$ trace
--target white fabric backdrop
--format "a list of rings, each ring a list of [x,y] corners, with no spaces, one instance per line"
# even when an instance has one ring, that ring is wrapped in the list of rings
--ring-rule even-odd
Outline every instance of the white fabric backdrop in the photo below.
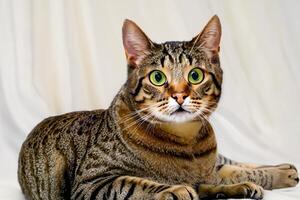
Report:
[[[154,41],[161,42],[168,40],[189,40],[199,32],[212,15],[219,14],[223,27],[221,51],[221,59],[224,72],[223,97],[219,107],[212,120],[218,138],[220,151],[230,157],[243,161],[273,164],[284,162],[296,163],[300,169],[299,143],[300,117],[300,79],[297,77],[300,73],[299,59],[300,45],[299,37],[300,33],[300,1],[261,0],[247,1],[198,1],[163,0],[147,1],[108,1],[92,0],[87,1],[35,0],[0,0],[0,164],[0,199],[23,199],[16,178],[18,152],[21,144],[34,125],[47,116],[78,110],[102,108],[108,106],[121,85],[126,79],[126,67],[121,38],[121,27],[124,19],[129,18],[137,22]],[[291,189],[275,191],[266,193],[266,199],[300,199],[300,187]]]

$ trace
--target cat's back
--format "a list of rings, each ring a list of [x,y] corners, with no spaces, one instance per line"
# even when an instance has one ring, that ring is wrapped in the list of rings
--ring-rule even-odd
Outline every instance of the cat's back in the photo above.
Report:
[[[90,141],[94,140],[97,134],[101,134],[101,129],[106,123],[107,110],[95,110],[93,111],[85,111],[73,112],[47,118],[40,122],[30,133],[23,144],[20,152],[19,159],[18,178],[24,194],[26,195],[28,199],[41,199],[33,197],[42,197],[42,199],[52,199],[51,196],[42,196],[45,195],[50,195],[61,196],[55,192],[57,187],[54,183],[59,183],[60,187],[62,187],[64,192],[56,191],[64,195],[69,194],[76,169],[90,145]],[[68,197],[62,196],[62,199]]]
[[[90,134],[84,134],[88,131],[93,131],[94,126],[100,126],[100,122],[103,120],[106,110],[96,110],[94,111],[79,111],[67,113],[61,115],[53,116],[47,118],[38,123],[29,134],[26,139],[22,146],[21,152],[24,148],[32,148],[36,149],[42,146],[50,146],[55,144],[60,145],[64,145],[67,140],[74,141],[74,138],[78,138],[80,140],[86,137]]]

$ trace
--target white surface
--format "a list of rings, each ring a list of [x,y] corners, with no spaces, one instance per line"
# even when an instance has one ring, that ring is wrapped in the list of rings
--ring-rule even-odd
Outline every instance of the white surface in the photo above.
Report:
[[[283,162],[295,163],[300,168],[299,144],[300,116],[300,81],[299,77],[300,27],[300,2],[296,0],[292,1],[269,0],[239,1],[170,1],[159,0],[153,1],[107,1],[93,0],[89,1],[53,0],[44,1],[36,0],[0,0],[0,167],[0,199],[17,200],[22,199],[16,177],[18,152],[21,144],[34,125],[47,116],[77,110],[102,108],[108,106],[113,97],[126,79],[126,67],[121,38],[121,27],[124,19],[129,18],[137,22],[152,40],[160,42],[168,40],[189,40],[199,32],[212,15],[219,14],[223,27],[223,33],[221,49],[221,60],[224,73],[223,96],[218,110],[212,119],[219,143],[220,151],[229,157],[242,161],[275,164]],[[266,199],[273,200],[293,200],[300,199],[300,188],[296,188],[267,192]]]

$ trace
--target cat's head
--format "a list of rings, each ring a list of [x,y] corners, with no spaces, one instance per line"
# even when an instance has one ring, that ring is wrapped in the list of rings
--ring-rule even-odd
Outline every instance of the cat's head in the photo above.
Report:
[[[131,99],[132,107],[139,116],[146,120],[153,122],[184,122],[203,119],[209,116],[216,107],[220,97],[222,80],[222,72],[219,61],[219,48],[221,33],[221,25],[218,17],[214,15],[201,32],[190,41],[177,42],[167,42],[160,44],[152,42],[140,28],[133,22],[129,20],[125,20],[123,27],[123,40],[128,66],[128,80],[125,86]]]

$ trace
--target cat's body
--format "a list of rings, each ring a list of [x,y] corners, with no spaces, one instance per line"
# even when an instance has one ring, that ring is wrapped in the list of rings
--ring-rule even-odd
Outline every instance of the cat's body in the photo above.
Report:
[[[269,189],[293,186],[299,181],[296,170],[292,165],[266,166],[259,166],[236,163],[218,154],[214,132],[206,117],[215,109],[221,93],[222,73],[215,47],[219,45],[219,38],[214,41],[209,34],[219,28],[218,19],[214,16],[201,35],[195,38],[192,45],[187,42],[172,42],[161,44],[148,43],[146,36],[131,22],[127,21],[124,26],[123,37],[129,67],[129,78],[107,110],[100,110],[68,113],[63,115],[47,118],[35,127],[24,143],[20,152],[18,173],[20,185],[27,199],[187,199],[237,197],[262,198],[262,188]],[[197,40],[203,37],[207,42],[201,45],[211,49],[207,51],[197,50]],[[193,85],[184,83],[181,78],[188,76]],[[151,109],[160,109],[155,111],[157,115],[146,113]],[[194,66],[201,66],[204,73],[195,70]],[[172,105],[164,111],[170,114],[160,113],[168,104]],[[171,111],[177,104],[181,106],[179,110]],[[194,107],[187,105],[186,101],[194,102]],[[187,68],[192,73],[186,73],[182,68]],[[156,49],[151,52],[147,52],[148,48]],[[161,68],[166,75],[157,71]],[[135,44],[131,45],[134,39],[138,40]],[[160,84],[164,75],[165,82]],[[203,109],[200,114],[195,111]],[[197,82],[200,76],[204,79]],[[157,73],[151,77],[152,72]],[[135,39],[134,34],[139,34]],[[191,112],[196,115],[190,116]]]
[[[51,197],[50,199],[58,199],[57,188],[65,189],[65,194],[62,194],[63,199],[68,199],[72,191],[73,199],[81,199],[82,190],[86,190],[91,189],[91,195],[93,192],[91,182],[100,182],[102,175],[115,177],[125,175],[146,178],[150,180],[171,185],[180,184],[198,184],[202,181],[216,184],[215,180],[211,176],[214,171],[214,165],[216,157],[216,144],[213,132],[208,133],[211,137],[199,138],[199,140],[211,140],[212,147],[203,143],[208,149],[199,147],[200,151],[191,149],[186,150],[180,145],[169,142],[170,146],[176,146],[183,151],[169,149],[169,152],[161,152],[166,149],[158,146],[163,142],[167,145],[169,144],[164,140],[152,141],[148,138],[142,143],[153,142],[154,147],[134,144],[133,141],[120,133],[121,128],[115,121],[117,118],[114,113],[115,105],[106,110],[75,112],[48,118],[41,122],[28,137],[23,146],[20,164],[26,168],[20,170],[20,180],[22,185],[28,187],[37,189],[36,195],[44,199]],[[29,189],[24,186],[23,191],[30,195]],[[54,181],[49,181],[52,177]],[[80,182],[86,182],[84,185]],[[134,131],[142,131],[138,129]]]

